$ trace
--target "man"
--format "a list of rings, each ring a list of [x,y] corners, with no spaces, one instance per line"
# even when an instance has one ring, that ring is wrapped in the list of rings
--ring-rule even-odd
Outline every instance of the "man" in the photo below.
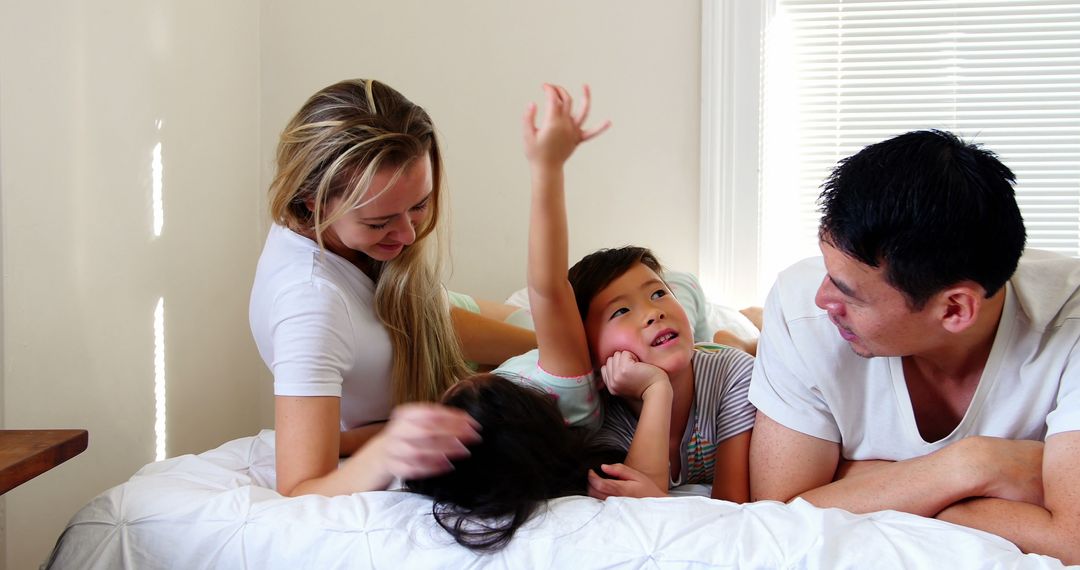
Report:
[[[1080,261],[1044,252],[1024,251],[1025,230],[1012,187],[1014,175],[991,153],[941,131],[919,131],[872,145],[840,163],[823,186],[820,237],[822,257],[798,263],[781,274],[767,302],[749,399],[759,408],[751,449],[751,498],[787,501],[799,496],[817,506],[842,508],[857,513],[893,509],[944,520],[1002,535],[1025,551],[1053,555],[1072,565],[1080,561],[1080,394]]]

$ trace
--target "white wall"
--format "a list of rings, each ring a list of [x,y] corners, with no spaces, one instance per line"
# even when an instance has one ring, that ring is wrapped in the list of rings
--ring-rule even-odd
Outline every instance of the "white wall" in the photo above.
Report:
[[[502,298],[524,284],[529,177],[521,147],[520,118],[528,101],[541,102],[541,82],[563,83],[576,92],[588,81],[594,93],[593,118],[614,120],[612,130],[578,150],[568,166],[568,196],[571,224],[571,260],[598,248],[633,243],[653,247],[666,266],[697,270],[700,28],[699,2],[686,0],[672,2],[603,0],[530,3],[498,0],[361,2],[349,0],[323,0],[301,3],[282,0],[265,0],[262,5],[263,158],[268,165],[279,130],[311,93],[342,78],[369,77],[383,80],[429,110],[442,136],[451,199],[453,270],[449,287],[486,298]],[[264,169],[263,187],[272,171]]]
[[[7,429],[81,427],[90,430],[90,448],[80,456],[8,493],[0,570],[37,567],[74,511],[154,458],[154,305],[165,297],[168,455],[197,452],[272,424],[270,381],[250,339],[246,316],[247,294],[266,225],[265,196],[277,134],[289,117],[315,90],[345,77],[381,78],[430,110],[442,134],[451,199],[453,266],[451,288],[496,299],[523,285],[528,175],[520,144],[520,117],[527,101],[540,101],[543,81],[594,87],[594,118],[614,120],[613,130],[579,150],[568,167],[573,259],[599,247],[633,243],[651,246],[670,267],[696,270],[698,245],[699,4],[695,1],[506,2],[501,0],[372,2],[350,0],[209,2],[114,0],[107,2],[0,2],[0,260],[3,264],[0,420]],[[160,139],[163,146],[164,231],[159,239],[152,236],[151,151]]]
[[[86,428],[90,434],[88,451],[6,494],[6,543],[0,546],[8,569],[37,568],[71,515],[97,493],[122,481],[155,456],[154,311],[159,296],[164,298],[167,399],[167,451],[170,456],[204,450],[271,424],[269,384],[247,329],[247,296],[261,240],[256,236],[259,173],[258,9],[256,2],[190,2],[185,0],[84,2],[3,2],[0,14],[0,185],[2,189],[3,333],[3,419],[5,428]],[[162,143],[164,228],[160,237],[153,236],[151,158],[156,143]]]

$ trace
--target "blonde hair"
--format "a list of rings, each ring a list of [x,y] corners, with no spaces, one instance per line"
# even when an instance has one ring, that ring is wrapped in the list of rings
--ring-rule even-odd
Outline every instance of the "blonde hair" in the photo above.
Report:
[[[427,112],[387,85],[371,80],[356,79],[339,82],[316,93],[302,107],[282,132],[277,151],[277,172],[270,188],[270,208],[273,221],[299,233],[312,234],[323,249],[323,232],[347,212],[378,197],[385,189],[371,192],[371,179],[381,168],[396,168],[388,189],[415,160],[431,159],[433,186],[430,215],[417,227],[416,240],[391,261],[381,262],[365,256],[370,277],[376,282],[375,311],[390,334],[392,346],[392,390],[394,403],[438,400],[447,387],[468,374],[457,335],[453,329],[441,283],[439,257],[427,238],[435,232],[441,208],[442,162],[433,124]],[[325,212],[331,199],[340,198],[338,206],[330,213]]]

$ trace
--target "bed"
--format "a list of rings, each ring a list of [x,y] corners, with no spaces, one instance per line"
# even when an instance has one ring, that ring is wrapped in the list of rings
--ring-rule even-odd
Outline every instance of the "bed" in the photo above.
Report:
[[[480,555],[456,544],[432,521],[430,500],[404,491],[371,492],[331,498],[312,496],[285,498],[274,491],[274,432],[267,430],[255,436],[234,440],[199,455],[186,455],[146,465],[126,482],[99,495],[75,514],[58,540],[47,567],[57,569],[237,568],[241,569],[350,568],[408,569],[437,568],[874,568],[1062,568],[1061,562],[1049,557],[1023,554],[1007,540],[979,531],[893,511],[858,516],[836,509],[818,509],[799,499],[790,504],[762,502],[742,506],[694,495],[708,490],[696,487],[679,488],[680,496],[657,499],[567,497],[550,501],[545,509],[522,528],[508,546],[495,554]]]

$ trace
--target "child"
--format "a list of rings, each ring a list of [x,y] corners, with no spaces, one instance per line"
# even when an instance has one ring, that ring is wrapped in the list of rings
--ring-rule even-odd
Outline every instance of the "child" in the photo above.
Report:
[[[453,458],[453,468],[435,476],[414,478],[404,481],[405,489],[430,496],[433,500],[432,511],[435,521],[461,545],[480,551],[495,551],[506,545],[519,527],[528,521],[545,500],[570,495],[584,495],[588,489],[588,473],[604,461],[616,459],[622,453],[588,444],[580,431],[566,425],[554,401],[540,390],[521,385],[492,374],[478,374],[459,382],[446,391],[440,403],[448,409],[464,410],[475,421],[482,438],[469,444],[468,455]]]
[[[593,426],[600,418],[593,371],[598,370],[612,400],[596,440],[600,445],[615,444],[626,451],[625,465],[603,466],[604,472],[623,481],[604,481],[591,476],[592,495],[626,494],[638,496],[665,495],[668,487],[684,483],[713,483],[712,497],[744,503],[749,498],[747,464],[749,440],[755,410],[746,399],[753,359],[742,351],[721,347],[712,352],[695,350],[692,329],[684,311],[663,280],[660,265],[647,249],[630,247],[595,252],[567,271],[568,240],[562,166],[578,145],[602,133],[610,123],[589,131],[582,130],[591,102],[587,86],[580,114],[573,115],[570,95],[562,88],[545,84],[548,111],[540,127],[536,128],[536,106],[531,103],[524,118],[525,151],[531,167],[532,187],[527,283],[539,350],[538,368],[526,376],[555,394],[567,419]]]

